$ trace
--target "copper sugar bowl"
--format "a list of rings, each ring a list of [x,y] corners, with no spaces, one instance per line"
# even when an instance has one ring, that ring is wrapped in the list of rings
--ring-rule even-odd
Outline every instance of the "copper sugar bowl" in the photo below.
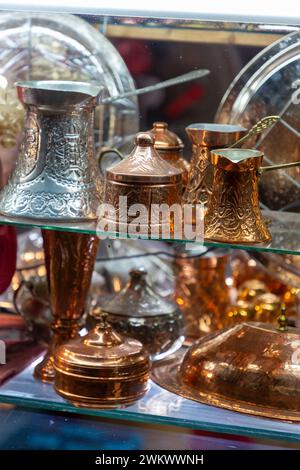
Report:
[[[196,123],[188,126],[186,131],[192,143],[192,158],[188,178],[188,183],[184,194],[183,201],[186,204],[203,204],[206,206],[212,191],[213,184],[214,170],[210,160],[210,152],[214,149],[229,147],[246,134],[246,129],[239,126],[223,124],[203,123]]]
[[[85,336],[71,341],[61,346],[56,350],[54,359],[55,375],[55,388],[56,392],[77,406],[101,408],[113,408],[125,406],[131,404],[143,396],[148,388],[149,364],[149,357],[139,341],[118,334],[107,322],[104,315],[95,327]]]
[[[187,184],[188,180],[189,163],[183,158],[183,150],[184,146],[182,141],[175,133],[170,131],[166,122],[154,122],[153,127],[150,131],[154,138],[154,147],[159,153],[162,158],[167,161],[174,166],[182,171],[182,179],[183,187],[185,188]]]
[[[200,339],[183,355],[174,355],[172,359],[161,361],[153,368],[153,379],[163,387],[182,396],[200,402],[236,411],[285,420],[300,421],[300,330],[295,328],[287,328],[285,315],[281,315],[279,328],[269,324],[251,322],[238,324]]]
[[[214,178],[212,194],[211,194],[204,220],[204,235],[205,239],[219,242],[240,243],[265,243],[271,240],[271,236],[263,218],[259,205],[258,184],[259,172],[262,170],[261,165],[263,157],[262,153],[258,151],[249,149],[223,149],[219,150],[214,150],[211,154],[211,161],[214,168]]]
[[[130,231],[131,224],[136,227],[137,216],[139,220],[140,233],[150,234],[159,236],[163,232],[170,234],[174,233],[174,218],[169,211],[161,218],[160,206],[164,204],[169,207],[176,203],[180,209],[182,190],[182,171],[163,159],[154,147],[154,137],[148,133],[139,133],[136,137],[134,150],[121,161],[106,171],[105,198],[106,207],[111,207],[117,215],[117,219],[112,220],[109,211],[104,213],[102,219],[109,226],[116,222],[118,226],[112,225],[120,232]],[[122,203],[126,203],[126,210],[125,212]]]
[[[176,303],[163,298],[152,289],[146,278],[147,272],[142,269],[134,269],[130,271],[130,278],[126,286],[110,300],[101,305],[101,309],[107,316],[110,323],[116,331],[134,338],[140,341],[149,353],[152,359],[160,359],[174,352],[181,347],[184,340],[183,327],[183,317],[181,312]]]

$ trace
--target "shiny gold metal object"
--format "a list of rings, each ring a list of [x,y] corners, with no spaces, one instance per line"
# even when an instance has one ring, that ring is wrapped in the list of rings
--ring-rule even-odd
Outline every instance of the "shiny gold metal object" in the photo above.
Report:
[[[152,377],[159,385],[177,394],[196,401],[236,411],[285,420],[300,421],[300,365],[299,356],[300,330],[287,327],[284,314],[278,329],[272,325],[260,323],[241,323],[207,336],[196,342],[186,353],[176,354],[171,358],[161,361],[153,366]]]
[[[255,299],[254,306],[254,321],[265,322],[276,324],[281,313],[281,301],[280,297],[274,294],[270,293],[266,293],[259,296]]]
[[[257,279],[250,279],[246,281],[240,286],[240,287],[238,291],[238,298],[239,300],[243,300],[248,302],[252,302],[259,296],[268,292],[268,288],[266,284],[264,282]]]
[[[252,303],[248,301],[238,299],[234,304],[229,307],[226,313],[226,320],[224,321],[224,325],[226,326],[241,322],[249,321],[253,320],[254,315],[254,311]]]
[[[228,266],[230,258],[229,253],[223,250],[218,250],[204,256],[182,257],[176,257],[174,262],[175,278],[175,299],[184,316],[186,336],[189,340],[193,340],[224,327],[226,318],[225,313],[229,303],[229,290],[226,284],[226,270]]]
[[[143,396],[148,387],[149,367],[149,358],[141,343],[134,339],[121,336],[108,324],[104,315],[98,322],[97,326],[84,337],[75,339],[60,347],[56,350],[54,363],[55,371],[55,389],[60,395],[69,400],[76,406],[100,408],[115,408],[131,404]],[[97,315],[102,312],[98,308]]]
[[[173,229],[173,221],[172,214],[168,214],[164,217],[160,218],[160,214],[154,208],[162,204],[166,204],[170,208],[173,204],[181,205],[182,183],[182,171],[163,159],[154,147],[154,138],[148,133],[138,133],[135,142],[136,145],[132,152],[119,163],[107,170],[106,174],[105,191],[105,203],[112,206],[117,214],[117,229],[121,230],[123,225],[126,231],[129,225],[135,222],[137,218],[138,208],[136,204],[142,205],[146,208],[146,212],[140,213],[139,220],[139,225],[142,233],[153,233],[156,229],[158,236],[163,230],[172,233]],[[137,207],[132,215],[128,212],[123,214],[120,197],[127,198],[127,207]],[[110,215],[108,213],[103,219],[109,222],[115,222],[110,219]]]
[[[181,347],[184,339],[183,330],[183,319],[182,314],[176,303],[163,298],[154,291],[146,279],[147,273],[144,269],[134,269],[130,271],[130,278],[127,284],[113,299],[103,303],[101,306],[102,311],[107,314],[108,321],[118,333],[127,335],[140,341],[150,354],[152,359],[160,359],[174,352]]]
[[[227,147],[231,145],[239,139],[246,133],[246,129],[241,126],[212,124],[191,124],[185,129],[192,143],[193,153],[189,171],[187,187],[183,197],[183,203],[188,204],[202,204],[207,205],[210,196],[212,192],[214,170],[210,160],[210,152],[214,149]],[[195,213],[193,216],[193,223],[195,223]]]
[[[168,124],[164,122],[154,122],[153,127],[150,131],[154,138],[154,147],[159,153],[162,158],[167,161],[174,166],[182,171],[182,180],[183,186],[185,189],[188,179],[189,164],[183,157],[183,150],[184,146],[182,141],[175,133],[171,132],[168,128]]]
[[[260,151],[244,149],[222,149],[211,152],[211,160],[214,167],[214,178],[213,189],[208,206],[204,221],[204,235],[205,239],[222,242],[239,243],[265,243],[271,240],[271,236],[263,219],[259,205],[258,186],[258,171],[261,166],[263,155]]]
[[[244,142],[252,137],[262,133],[264,131],[277,122],[280,118],[279,116],[266,116],[257,122],[247,133],[247,134],[242,137],[237,141],[234,144],[230,145],[230,148],[236,148],[241,146]]]
[[[81,322],[85,309],[86,298],[89,288],[99,241],[98,237],[94,235],[80,234],[49,230],[42,230],[43,235],[45,255],[45,261],[50,294],[50,300],[53,317],[52,327],[53,335],[48,352],[42,361],[36,367],[34,373],[35,377],[46,382],[50,382],[54,380],[55,371],[54,370],[53,359],[56,348],[66,341],[76,337],[81,326]]]

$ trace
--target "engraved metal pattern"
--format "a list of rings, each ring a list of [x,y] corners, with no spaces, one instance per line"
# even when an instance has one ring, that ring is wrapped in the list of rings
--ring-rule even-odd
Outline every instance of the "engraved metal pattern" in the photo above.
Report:
[[[49,351],[43,361],[35,368],[35,375],[40,379],[46,381],[50,381],[54,379],[53,357],[54,350],[62,343],[76,336],[81,325],[80,322],[84,313],[86,298],[89,288],[99,241],[97,235],[78,234],[48,230],[43,230],[45,257],[50,294],[51,308],[53,316],[52,328],[54,333],[52,341],[49,347]]]
[[[220,159],[214,171],[214,188],[210,199],[204,221],[205,222],[204,235],[206,239],[217,241],[236,243],[254,243],[267,242],[271,237],[263,219],[259,206],[258,189],[258,177],[257,172],[262,158],[251,158],[241,163],[245,166],[242,171],[239,164],[232,164],[227,160],[228,165],[223,165]]]
[[[210,150],[208,147],[199,147],[193,144],[193,155],[190,167],[190,171],[187,186],[183,196],[183,204],[202,204],[206,205],[211,194],[213,181],[213,168],[209,160]]]
[[[55,110],[51,112],[37,106],[25,105],[27,113],[25,131],[16,167],[7,184],[0,194],[0,211],[6,215],[57,220],[91,219],[96,218],[96,211],[103,198],[103,187],[98,168],[94,155],[93,140],[93,115],[95,100],[91,97],[87,99],[84,105],[63,108],[64,93],[62,91],[62,111]],[[47,95],[52,92],[47,90]]]

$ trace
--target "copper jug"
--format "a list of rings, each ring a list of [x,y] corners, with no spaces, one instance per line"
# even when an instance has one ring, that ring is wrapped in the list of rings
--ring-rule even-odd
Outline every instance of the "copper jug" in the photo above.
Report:
[[[182,178],[183,188],[185,188],[187,184],[188,180],[189,163],[183,158],[183,150],[184,146],[182,141],[175,133],[170,131],[166,122],[154,122],[153,127],[150,131],[154,138],[154,147],[159,153],[162,158],[167,161],[174,166],[182,171]]]
[[[202,123],[190,125],[185,129],[192,143],[192,158],[188,178],[188,183],[183,198],[184,204],[203,204],[206,206],[212,191],[213,179],[213,167],[210,160],[210,152],[214,149],[228,147],[245,135],[247,131],[242,127],[233,125]],[[195,214],[193,217],[193,223],[195,223]]]
[[[256,150],[240,149],[222,149],[211,152],[211,162],[214,168],[214,173],[213,190],[208,205],[204,221],[204,235],[205,239],[222,242],[237,243],[264,243],[271,240],[271,236],[262,216],[259,205],[258,184],[258,177],[263,157],[262,153]]]

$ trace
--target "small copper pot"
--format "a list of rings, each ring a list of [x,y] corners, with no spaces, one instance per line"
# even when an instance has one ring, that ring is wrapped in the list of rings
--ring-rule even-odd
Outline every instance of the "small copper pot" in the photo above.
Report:
[[[183,152],[184,146],[182,141],[175,133],[170,131],[167,123],[163,122],[154,122],[153,127],[150,131],[154,138],[154,147],[159,153],[162,158],[167,161],[172,165],[182,171],[182,178],[183,188],[185,188],[187,184],[188,180],[189,163],[183,158]]]
[[[211,161],[214,168],[214,175],[213,190],[208,205],[204,221],[204,235],[205,239],[222,242],[237,243],[263,243],[271,240],[271,236],[263,219],[259,205],[258,184],[258,178],[263,156],[261,152],[255,150],[241,149],[222,149],[211,152]]]

